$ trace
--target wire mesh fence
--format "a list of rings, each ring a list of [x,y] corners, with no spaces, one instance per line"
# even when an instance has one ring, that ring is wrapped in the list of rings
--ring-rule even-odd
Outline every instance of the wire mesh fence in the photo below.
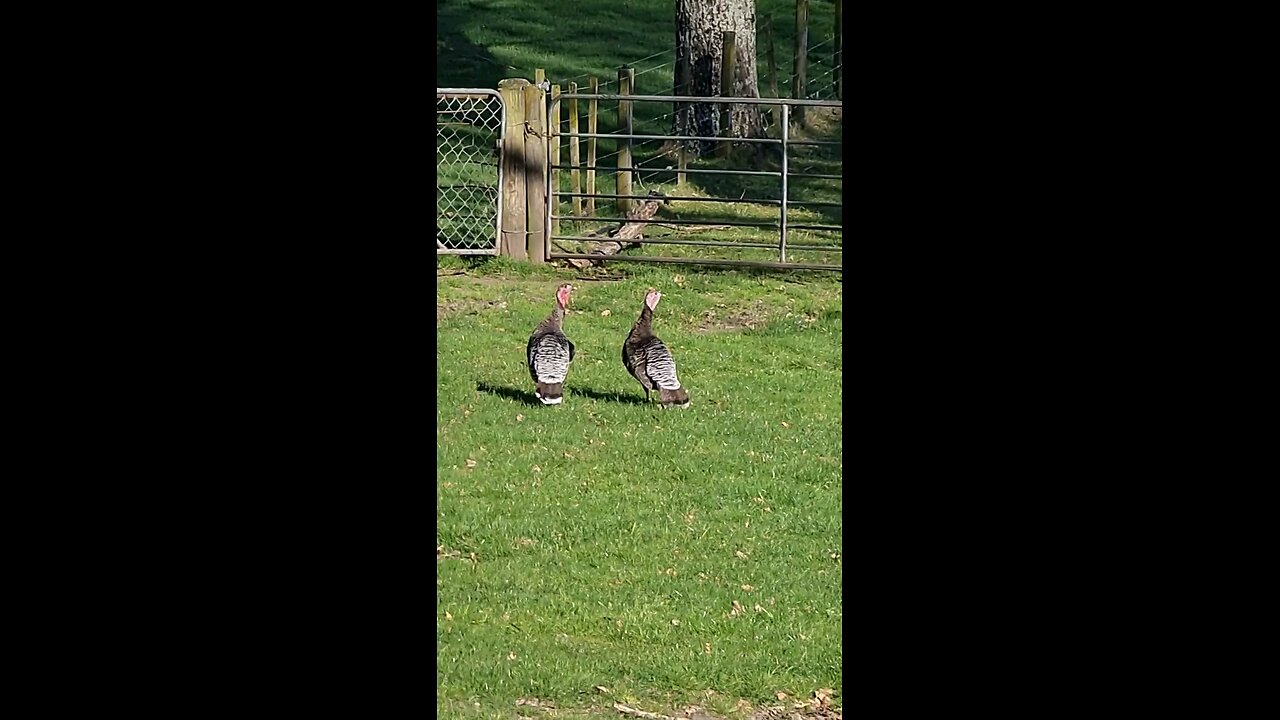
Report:
[[[497,254],[499,250],[499,229],[501,225],[501,140],[506,117],[501,95],[495,90],[438,88],[436,132],[437,254]]]

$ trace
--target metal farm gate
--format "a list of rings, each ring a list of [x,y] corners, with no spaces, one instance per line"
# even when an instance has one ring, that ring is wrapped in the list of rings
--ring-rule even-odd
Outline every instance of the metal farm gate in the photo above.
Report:
[[[437,163],[436,178],[437,200],[437,254],[472,255],[498,255],[502,208],[500,193],[502,178],[501,147],[506,114],[501,96],[496,90],[467,88],[437,88]]]
[[[611,255],[609,260],[842,271],[842,161],[831,152],[841,146],[842,102],[795,99],[581,93],[571,91],[549,97],[548,171],[546,187],[546,259],[600,259],[587,248],[609,238],[583,234],[587,227],[610,223],[643,223],[643,237],[625,241],[633,247],[664,246],[664,252],[644,251]],[[730,139],[715,135],[693,136],[634,132],[633,107],[642,102],[677,108],[658,118],[659,122],[693,103],[713,104],[719,117],[731,105],[754,105],[767,119],[767,137]],[[675,190],[679,209],[640,217],[624,212],[649,199],[645,182]],[[617,123],[615,128],[585,132],[575,116],[585,104],[616,105]],[[793,132],[805,112],[827,118],[827,133]],[[716,144],[716,152],[686,160],[682,147],[697,142]],[[595,142],[609,142],[617,151],[602,154],[611,159],[596,159]],[[682,193],[687,177],[703,190]],[[590,209],[598,198],[606,212],[596,214]],[[640,145],[660,146],[643,157]],[[724,127],[718,116],[714,125]],[[567,114],[569,128],[562,125]]]

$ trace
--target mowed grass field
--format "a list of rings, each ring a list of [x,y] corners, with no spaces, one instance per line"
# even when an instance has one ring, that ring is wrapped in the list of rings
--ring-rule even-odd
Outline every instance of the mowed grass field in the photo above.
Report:
[[[613,704],[674,716],[754,718],[779,707],[813,716],[841,707],[842,625],[841,489],[842,283],[837,274],[612,265],[593,274],[442,256],[437,267],[437,711],[442,718],[622,717]],[[643,390],[621,364],[620,349],[650,285],[663,291],[653,328],[672,350],[693,404],[687,411],[645,404]],[[556,285],[567,280],[576,286],[563,330],[577,346],[562,406],[537,405],[525,361],[525,345],[533,327],[551,312]],[[830,696],[826,710],[795,708],[817,692]]]

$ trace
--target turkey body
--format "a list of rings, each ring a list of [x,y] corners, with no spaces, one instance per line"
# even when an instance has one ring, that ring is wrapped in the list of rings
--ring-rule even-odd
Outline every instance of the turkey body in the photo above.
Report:
[[[564,284],[558,288],[556,296],[557,304],[551,315],[535,327],[529,339],[526,350],[526,358],[531,378],[535,385],[535,397],[544,405],[560,404],[563,399],[563,386],[575,353],[574,345],[563,332],[562,325],[565,309],[569,304],[572,285]]]
[[[574,344],[560,330],[550,330],[542,333],[536,332],[531,336],[527,346],[527,358],[530,375],[535,384],[535,396],[544,404],[559,404],[563,397],[563,385],[575,353]]]
[[[688,393],[682,386],[677,374],[675,361],[669,349],[652,331],[652,313],[662,295],[650,289],[640,316],[622,346],[622,361],[627,370],[644,387],[647,401],[653,392],[657,392],[659,401],[663,407],[675,407],[688,408],[690,403]]]

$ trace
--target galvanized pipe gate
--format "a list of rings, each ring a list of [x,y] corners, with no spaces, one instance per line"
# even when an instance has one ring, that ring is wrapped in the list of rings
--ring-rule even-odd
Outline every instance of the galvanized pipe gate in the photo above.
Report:
[[[563,93],[551,99],[548,109],[549,118],[560,118],[556,104],[576,99],[626,102],[628,114],[632,102],[747,104],[779,107],[778,137],[751,138],[620,133],[559,132],[559,128],[548,134],[548,157],[553,143],[559,143],[561,137],[576,139],[604,138],[631,142],[665,141],[679,143],[695,141],[779,146],[781,166],[778,171],[681,167],[651,168],[561,164],[551,165],[547,174],[546,257],[550,259],[600,259],[599,255],[559,251],[551,245],[555,240],[578,241],[599,241],[606,238],[591,236],[551,234],[557,220],[571,221],[660,223],[669,226],[696,225],[777,228],[777,243],[651,239],[628,241],[643,244],[694,245],[706,247],[777,248],[777,262],[717,258],[611,255],[609,260],[706,264],[842,271],[842,265],[788,261],[788,251],[808,250],[835,253],[842,252],[842,244],[801,245],[788,242],[794,230],[810,230],[842,233],[842,224],[791,222],[788,209],[799,206],[820,207],[842,207],[842,203],[823,201],[799,201],[791,198],[790,181],[795,178],[842,179],[842,174],[797,172],[791,166],[791,150],[797,146],[839,146],[841,141],[797,140],[790,137],[790,108],[797,106],[842,108],[842,102],[770,98],[571,93]],[[653,198],[648,195],[562,191],[554,186],[555,170],[576,170],[628,173],[661,173],[685,175],[759,176],[780,178],[780,198],[735,198],[679,196],[681,203],[742,203],[779,206],[777,221],[752,221],[730,219],[700,220],[664,218],[641,220],[623,217],[604,217],[585,215],[561,215],[556,213],[557,198],[589,197],[645,201]],[[551,121],[544,126],[553,129],[558,123]],[[628,119],[619,123],[625,128],[631,124]]]

